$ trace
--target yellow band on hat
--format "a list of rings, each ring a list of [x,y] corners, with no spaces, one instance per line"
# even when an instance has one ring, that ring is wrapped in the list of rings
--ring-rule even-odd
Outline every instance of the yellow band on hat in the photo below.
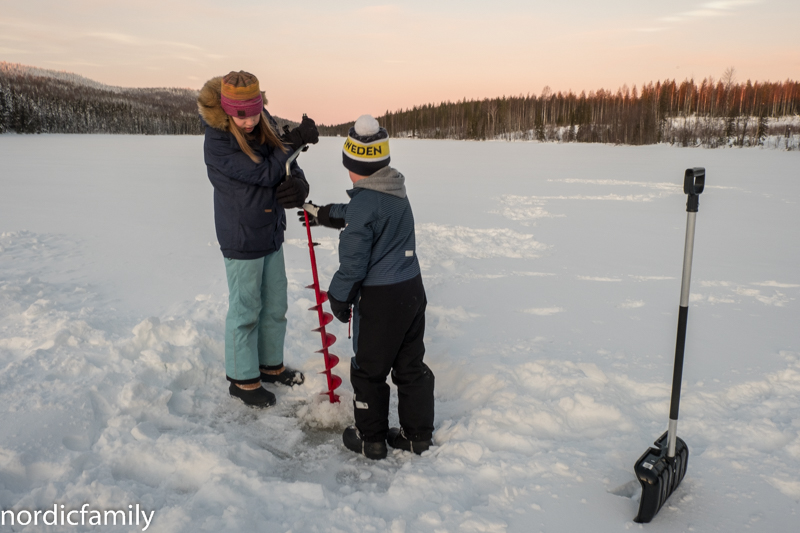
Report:
[[[249,86],[237,87],[223,82],[221,91],[221,95],[234,100],[248,100],[260,96],[259,84],[257,82]]]
[[[366,144],[361,143],[355,140],[351,137],[347,137],[343,149],[348,156],[354,159],[369,161],[377,161],[388,158],[390,154],[388,138],[380,141]]]

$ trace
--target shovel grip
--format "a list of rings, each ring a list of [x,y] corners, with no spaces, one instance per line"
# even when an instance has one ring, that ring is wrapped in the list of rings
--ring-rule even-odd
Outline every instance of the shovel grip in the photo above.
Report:
[[[687,212],[694,213],[698,212],[699,204],[699,195],[704,191],[705,173],[705,169],[702,167],[694,167],[685,171],[684,182],[684,193],[688,195],[687,204]]]

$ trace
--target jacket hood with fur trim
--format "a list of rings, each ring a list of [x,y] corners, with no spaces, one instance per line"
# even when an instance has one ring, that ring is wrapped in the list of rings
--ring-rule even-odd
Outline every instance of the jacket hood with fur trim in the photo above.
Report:
[[[200,91],[197,100],[199,114],[208,126],[221,131],[230,131],[230,121],[229,117],[221,107],[221,89],[223,76],[219,76],[208,80]],[[262,90],[262,96],[265,107],[267,104],[267,100]]]

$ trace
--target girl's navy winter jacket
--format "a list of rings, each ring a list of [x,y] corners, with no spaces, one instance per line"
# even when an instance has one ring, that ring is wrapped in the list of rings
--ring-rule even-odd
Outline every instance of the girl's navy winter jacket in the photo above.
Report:
[[[256,259],[277,251],[283,243],[286,218],[284,209],[275,199],[276,190],[285,177],[285,164],[289,156],[271,146],[250,144],[254,151],[261,159],[260,163],[253,162],[240,148],[233,134],[228,131],[229,125],[227,116],[219,105],[219,80],[215,78],[209,81],[201,91],[199,108],[205,129],[204,156],[209,178],[214,188],[214,203],[216,234],[224,257],[234,259]],[[290,173],[305,180],[304,172],[293,161]],[[275,126],[273,118],[266,114],[271,123]]]
[[[275,191],[285,177],[285,164],[289,155],[267,145],[251,145],[255,153],[262,157],[262,162],[257,164],[241,151],[236,140],[231,133],[215,129],[206,124],[204,154],[210,180],[214,188],[214,207],[217,238],[224,256],[233,259],[253,259],[265,256],[279,249],[283,243],[286,218],[284,209],[275,199]],[[292,174],[306,180],[302,171],[293,161]]]

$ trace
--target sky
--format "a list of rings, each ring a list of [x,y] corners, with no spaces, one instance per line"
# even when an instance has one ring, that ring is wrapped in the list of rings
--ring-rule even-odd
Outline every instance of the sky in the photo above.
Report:
[[[619,0],[531,1],[413,0],[384,3],[351,0],[288,2],[260,0],[127,0],[0,0],[0,61],[73,72],[106,84],[130,87],[185,87],[199,89],[208,78],[243,69],[258,76],[273,114],[297,121],[304,112],[322,124],[349,122],[364,113],[377,115],[428,103],[526,94],[539,95],[546,86],[553,91],[615,89],[666,79],[719,78],[733,66],[737,80],[779,81],[800,78],[800,3],[795,0],[725,0],[708,2]]]

